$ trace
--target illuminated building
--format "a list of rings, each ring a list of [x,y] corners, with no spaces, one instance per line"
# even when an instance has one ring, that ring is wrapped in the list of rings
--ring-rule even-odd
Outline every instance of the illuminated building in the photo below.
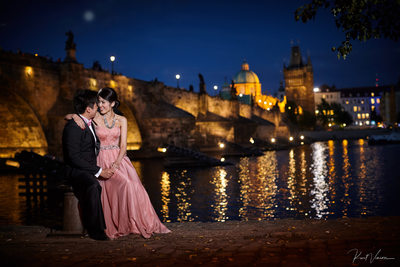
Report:
[[[314,111],[314,97],[313,90],[314,86],[313,75],[313,70],[310,58],[308,58],[307,63],[303,63],[303,60],[298,46],[292,46],[291,57],[289,65],[283,69],[285,82],[285,94],[288,102],[293,102],[304,110],[313,113]]]

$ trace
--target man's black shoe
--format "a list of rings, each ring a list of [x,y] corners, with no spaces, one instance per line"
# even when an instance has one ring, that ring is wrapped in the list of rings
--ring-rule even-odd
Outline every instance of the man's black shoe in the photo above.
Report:
[[[105,233],[103,232],[99,232],[101,233],[97,233],[89,234],[89,237],[96,240],[103,241],[109,240],[109,239]]]

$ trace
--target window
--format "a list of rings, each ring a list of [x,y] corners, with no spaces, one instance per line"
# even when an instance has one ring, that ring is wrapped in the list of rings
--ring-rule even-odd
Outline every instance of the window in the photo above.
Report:
[[[365,119],[365,113],[362,113],[362,119]]]
[[[372,97],[371,100],[371,104],[375,104],[375,101]]]
[[[358,107],[358,111],[361,111],[361,107],[359,105]]]
[[[324,95],[322,95],[322,99],[325,99],[327,97]]]
[[[356,112],[357,112],[357,106],[353,106],[353,111]]]
[[[369,113],[366,113],[366,118],[369,118]]]
[[[373,93],[372,91],[371,96],[374,97],[374,92]]]
[[[375,110],[375,106],[371,106],[371,111],[374,111]]]
[[[364,104],[364,100],[361,100],[361,104]]]
[[[349,104],[349,102],[350,101],[346,100],[346,104]]]
[[[376,100],[377,105],[378,104],[380,104],[380,99],[378,97]]]
[[[361,119],[361,114],[359,112],[357,115],[358,120],[359,119]]]

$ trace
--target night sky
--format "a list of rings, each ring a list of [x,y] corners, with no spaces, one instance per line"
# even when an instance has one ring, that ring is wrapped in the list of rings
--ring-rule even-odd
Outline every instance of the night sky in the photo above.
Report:
[[[213,0],[191,1],[187,0],[163,1],[147,0],[137,1],[16,1],[1,1],[0,14],[0,45],[1,49],[34,53],[50,57],[54,60],[65,57],[65,31],[73,30],[77,47],[77,60],[86,67],[92,67],[93,61],[98,60],[104,69],[111,70],[110,55],[116,55],[114,70],[126,76],[149,81],[155,78],[171,86],[176,86],[175,74],[181,74],[180,86],[187,88],[193,83],[196,92],[199,84],[198,73],[203,74],[208,90],[213,95],[213,85],[221,86],[226,78],[230,81],[239,70],[244,59],[249,63],[250,69],[258,75],[264,92],[272,94],[276,91],[283,76],[283,64],[289,62],[292,44],[299,45],[304,59],[310,56],[314,69],[314,82],[316,87],[323,84],[334,85],[339,88],[363,86],[374,86],[377,75],[381,85],[397,83],[400,75],[400,43],[387,40],[372,40],[365,43],[354,42],[352,52],[346,60],[339,60],[330,47],[340,44],[344,36],[335,26],[334,21],[328,11],[318,13],[316,20],[306,24],[294,21],[294,11],[306,1],[259,1]]]

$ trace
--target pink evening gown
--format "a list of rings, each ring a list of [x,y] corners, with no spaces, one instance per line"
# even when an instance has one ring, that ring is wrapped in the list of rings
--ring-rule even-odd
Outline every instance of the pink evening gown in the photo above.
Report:
[[[99,180],[102,190],[101,198],[106,225],[106,233],[109,238],[113,239],[133,233],[140,234],[146,238],[150,238],[153,233],[169,233],[170,231],[159,219],[152,205],[147,193],[140,180],[135,169],[126,154],[121,162],[120,166],[109,180]],[[110,168],[112,164],[117,158],[119,153],[120,127],[114,127],[110,129],[102,126],[96,127],[96,133],[101,142],[101,146],[97,161],[98,166],[105,168]]]

